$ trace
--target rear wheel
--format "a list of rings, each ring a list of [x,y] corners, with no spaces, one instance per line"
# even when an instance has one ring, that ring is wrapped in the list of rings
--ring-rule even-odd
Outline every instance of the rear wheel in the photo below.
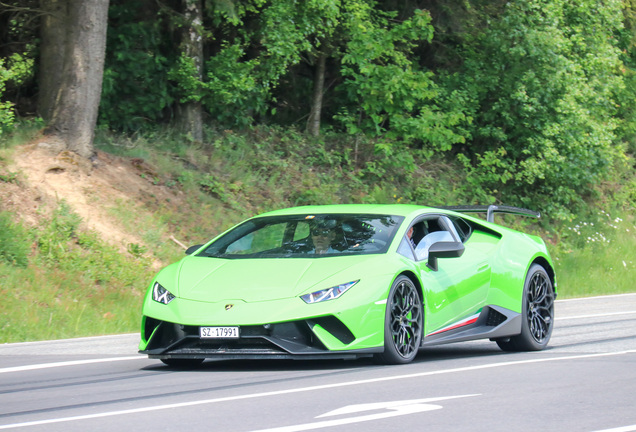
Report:
[[[399,276],[392,285],[388,297],[385,316],[384,335],[384,352],[377,355],[377,359],[384,363],[391,364],[402,364],[410,362],[415,358],[421,343],[423,320],[423,307],[418,290],[410,279],[404,276]]]
[[[185,359],[167,358],[165,359],[161,359],[162,362],[168,366],[172,367],[181,368],[194,368],[198,366],[203,363],[204,359]]]
[[[522,310],[522,325],[521,334],[507,339],[497,340],[498,346],[505,351],[536,351],[544,349],[547,345],[552,333],[554,318],[554,291],[551,280],[543,267],[537,264],[533,264],[528,272],[524,286]]]

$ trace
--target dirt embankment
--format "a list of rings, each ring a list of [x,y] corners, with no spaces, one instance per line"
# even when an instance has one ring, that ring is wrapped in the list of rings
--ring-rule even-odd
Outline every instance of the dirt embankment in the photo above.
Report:
[[[50,138],[44,137],[32,143],[16,148],[11,161],[4,161],[8,173],[16,176],[14,181],[0,183],[1,210],[7,210],[18,214],[26,225],[36,226],[41,218],[49,216],[63,199],[74,212],[80,216],[86,228],[98,232],[104,240],[124,250],[128,244],[144,244],[139,235],[120,226],[108,210],[116,206],[130,206],[131,211],[139,212],[144,211],[139,204],[151,197],[155,201],[163,201],[175,204],[179,201],[178,193],[162,186],[157,186],[147,179],[152,170],[142,159],[128,159],[114,156],[98,151],[95,157],[91,160],[84,159],[72,152],[65,150],[63,144]]]

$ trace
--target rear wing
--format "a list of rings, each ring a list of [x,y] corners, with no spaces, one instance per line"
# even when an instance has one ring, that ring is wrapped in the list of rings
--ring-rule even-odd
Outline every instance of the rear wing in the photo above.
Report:
[[[469,205],[467,206],[441,206],[437,208],[464,213],[487,213],[487,221],[493,223],[494,223],[494,213],[501,213],[540,218],[540,212],[535,211],[523,208],[501,205]]]

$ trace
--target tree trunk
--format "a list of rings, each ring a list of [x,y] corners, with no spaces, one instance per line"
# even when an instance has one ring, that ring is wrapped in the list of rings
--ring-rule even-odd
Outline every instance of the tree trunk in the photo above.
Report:
[[[314,87],[312,104],[307,127],[307,131],[313,136],[319,136],[320,130],[321,114],[324,90],[324,86],[326,67],[326,55],[320,54],[317,59],[316,69],[314,77]]]
[[[56,96],[59,85],[62,81],[63,73],[64,50],[66,45],[66,29],[65,24],[68,18],[68,2],[64,0],[40,0],[40,6],[44,13],[41,24],[40,65],[38,103],[38,113],[46,122],[51,119]]]
[[[63,139],[68,149],[84,157],[93,156],[93,140],[101,93],[105,52],[108,11],[109,0],[66,0],[67,12],[66,19],[60,22],[66,30],[63,66],[63,74],[56,90],[50,124],[45,132],[54,134]],[[44,69],[43,74],[48,73]]]
[[[203,41],[201,33],[202,23],[202,4],[201,0],[183,0],[183,6],[186,23],[183,28],[182,43],[182,53],[191,60],[195,67],[196,74],[195,79],[202,82],[203,76]],[[200,102],[196,101],[189,101],[182,104],[179,110],[181,129],[195,141],[199,142],[203,142],[202,111],[202,106]]]

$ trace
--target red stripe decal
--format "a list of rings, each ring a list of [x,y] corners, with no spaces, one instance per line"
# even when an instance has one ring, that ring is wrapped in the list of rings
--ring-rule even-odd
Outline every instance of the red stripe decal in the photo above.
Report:
[[[466,321],[461,322],[439,330],[429,334],[428,336],[430,336],[441,333],[459,328],[472,324],[476,322],[479,316],[480,315],[478,315],[471,318]]]

